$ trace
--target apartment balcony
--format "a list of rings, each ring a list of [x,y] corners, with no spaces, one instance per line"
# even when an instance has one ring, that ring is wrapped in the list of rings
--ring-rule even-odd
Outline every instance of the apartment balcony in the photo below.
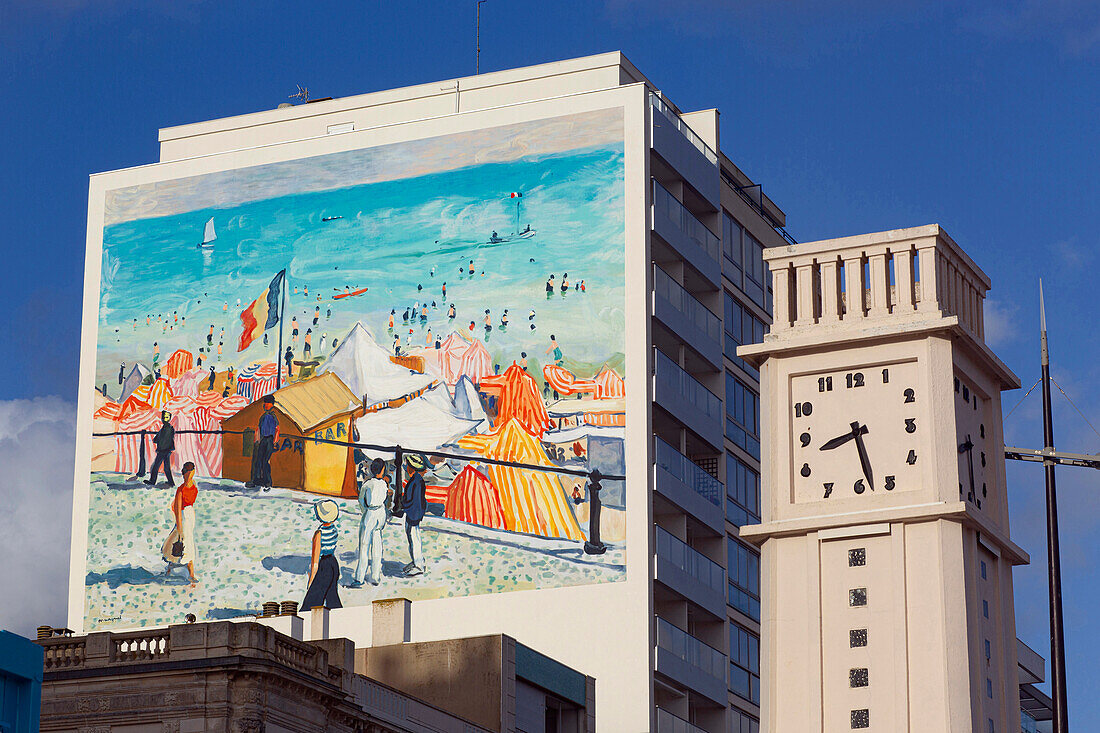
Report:
[[[656,727],[656,733],[707,733],[703,729],[698,727],[687,721],[661,708],[657,708]]]
[[[654,179],[653,184],[653,199],[652,224],[654,233],[716,289],[721,286],[720,240],[662,185]]]
[[[659,437],[655,437],[655,489],[658,495],[691,517],[718,536],[725,535],[725,522],[722,507],[724,488],[721,482]]]
[[[656,671],[680,685],[694,691],[720,705],[726,705],[728,698],[726,684],[727,659],[725,654],[701,641],[662,618],[657,617]]]
[[[710,613],[718,620],[726,620],[726,606],[725,591],[727,584],[726,570],[666,530],[658,526],[655,530],[656,562],[656,580],[678,596],[690,601]]]
[[[651,147],[671,167],[703,198],[710,202],[717,211],[720,204],[720,173],[717,155],[658,95],[651,93],[649,97],[651,109]]]
[[[722,327],[719,318],[663,270],[655,265],[654,270],[654,284],[653,315],[673,333],[708,362],[717,370],[722,369]]]
[[[723,413],[721,399],[662,352],[655,349],[654,366],[654,401],[661,407],[714,448],[716,453],[722,450]]]

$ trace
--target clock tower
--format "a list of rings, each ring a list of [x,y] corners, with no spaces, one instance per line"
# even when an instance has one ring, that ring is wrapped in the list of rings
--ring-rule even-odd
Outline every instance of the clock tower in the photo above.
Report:
[[[742,528],[740,536],[762,547],[762,730],[771,733],[837,732],[862,729],[894,733],[929,731],[1012,733],[1020,729],[1012,566],[1028,562],[1027,555],[1010,540],[1001,419],[1001,390],[1019,388],[1018,378],[984,344],[983,301],[991,281],[937,224],[771,249],[764,253],[774,280],[774,324],[762,344],[740,347],[738,354],[760,365],[762,418],[762,524]]]

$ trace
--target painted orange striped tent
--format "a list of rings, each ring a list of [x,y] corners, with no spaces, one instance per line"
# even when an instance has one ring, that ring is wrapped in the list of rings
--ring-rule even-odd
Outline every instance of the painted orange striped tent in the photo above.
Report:
[[[121,421],[136,413],[141,412],[150,408],[149,397],[151,385],[141,384],[132,391],[132,392],[121,405],[117,419]]]
[[[485,474],[468,464],[455,478],[449,486],[446,501],[445,516],[452,519],[496,529],[505,528],[504,512],[499,493]]]
[[[480,391],[499,397],[495,424],[498,428],[506,425],[514,419],[529,433],[540,438],[549,427],[549,416],[535,380],[514,362],[503,374],[483,377],[479,385]]]
[[[496,465],[488,465],[487,470],[489,479],[499,493],[504,520],[504,526],[507,530],[580,541],[585,539],[579,524],[573,512],[560,476],[550,472]],[[487,458],[548,467],[552,466],[539,441],[522,427],[518,419],[512,419],[496,433],[465,436],[458,441],[459,446],[476,451]]]
[[[545,379],[556,392],[563,395],[570,395],[586,393],[593,393],[597,391],[598,385],[595,380],[588,379],[580,380],[570,371],[560,366],[550,364],[543,367],[543,374]]]
[[[623,379],[615,370],[605,364],[595,378],[596,389],[595,390],[595,397],[598,399],[605,399],[625,396],[625,384]]]
[[[192,353],[183,349],[178,349],[168,359],[162,371],[163,376],[173,379],[182,375],[194,366],[194,357]]]
[[[154,382],[149,392],[148,402],[151,407],[158,410],[164,407],[174,396],[167,378],[161,377]]]

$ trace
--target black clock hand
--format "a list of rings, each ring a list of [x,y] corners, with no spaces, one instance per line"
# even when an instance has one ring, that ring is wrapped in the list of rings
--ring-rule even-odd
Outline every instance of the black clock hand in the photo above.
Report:
[[[861,427],[857,421],[851,424],[851,431],[828,441],[818,449],[822,451],[834,449],[842,445],[855,438],[858,433],[862,432],[866,433],[866,427]]]
[[[856,443],[862,469],[865,477],[868,483],[868,487],[873,491],[873,476],[872,469],[862,436],[868,432],[865,425],[855,435]]]
[[[975,486],[973,471],[973,460],[972,451],[974,446],[969,435],[968,434],[966,442],[960,446],[960,453],[966,451],[968,458],[968,467],[970,487],[971,496],[974,496]]]

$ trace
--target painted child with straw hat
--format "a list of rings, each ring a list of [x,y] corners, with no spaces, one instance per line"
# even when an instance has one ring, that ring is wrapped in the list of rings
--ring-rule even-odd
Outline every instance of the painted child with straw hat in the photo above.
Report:
[[[339,566],[335,555],[338,537],[337,519],[339,514],[339,505],[333,499],[322,499],[314,503],[314,512],[320,525],[313,534],[308,589],[300,607],[306,610],[321,606],[333,609],[343,607],[337,591],[340,574]]]

